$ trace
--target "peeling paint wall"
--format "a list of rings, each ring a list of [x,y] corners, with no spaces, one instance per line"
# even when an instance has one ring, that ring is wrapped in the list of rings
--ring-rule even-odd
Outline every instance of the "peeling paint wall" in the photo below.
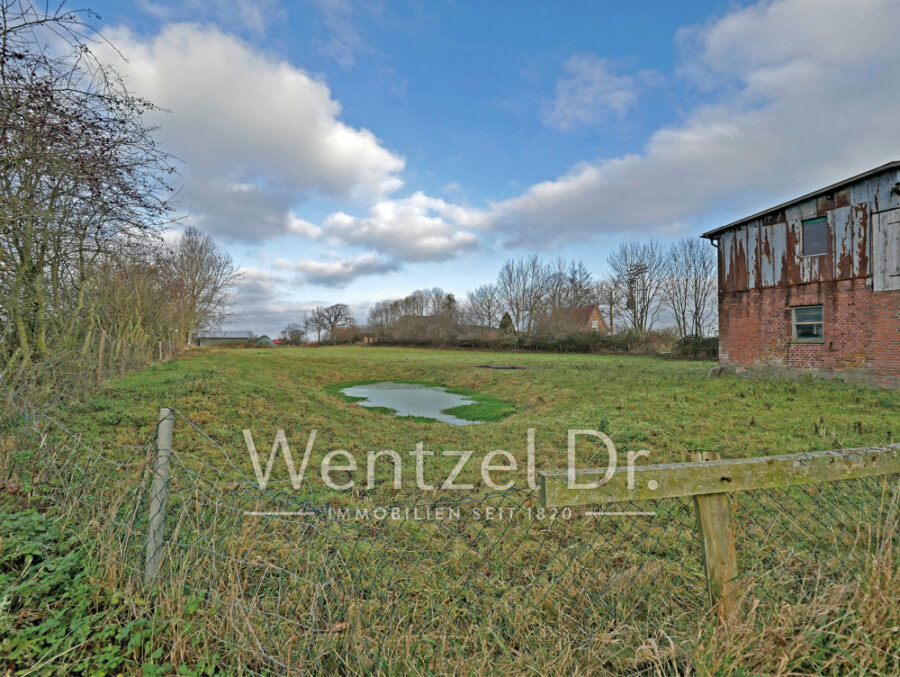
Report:
[[[723,292],[862,278],[873,276],[873,257],[886,269],[893,270],[900,265],[894,258],[900,255],[900,249],[879,239],[873,242],[872,225],[879,213],[900,207],[900,195],[893,189],[900,180],[900,172],[894,170],[866,179],[834,193],[805,201],[724,232],[719,236],[719,289]],[[828,248],[826,254],[802,257],[802,220],[826,216],[829,228]]]

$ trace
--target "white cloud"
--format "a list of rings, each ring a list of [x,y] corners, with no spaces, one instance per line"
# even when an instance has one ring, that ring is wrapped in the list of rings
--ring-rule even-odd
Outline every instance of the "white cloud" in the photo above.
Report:
[[[356,257],[340,258],[328,261],[309,260],[291,261],[280,259],[275,261],[273,265],[277,268],[301,273],[305,282],[327,286],[343,287],[360,276],[391,272],[397,269],[398,264],[380,257],[374,254],[368,253]]]
[[[304,317],[318,306],[326,306],[345,300],[338,297],[299,300],[294,275],[282,275],[258,268],[245,267],[240,270],[242,277],[236,289],[236,305],[240,310],[240,314],[227,322],[223,329],[250,330],[257,334],[266,334],[273,338],[277,337],[285,326],[291,323],[303,323]],[[354,317],[360,320],[364,320],[371,302],[358,302],[349,304]],[[294,265],[284,262],[289,268]]]
[[[622,116],[637,102],[637,84],[633,76],[617,75],[611,62],[591,54],[576,54],[567,59],[563,66],[567,75],[557,82],[554,101],[545,102],[542,111],[542,118],[547,125],[566,131],[579,127],[603,122],[612,115]]]
[[[398,175],[404,168],[403,158],[385,148],[371,131],[351,127],[339,120],[341,109],[326,84],[289,63],[260,52],[248,44],[213,27],[190,24],[168,24],[156,36],[144,39],[124,29],[107,30],[107,36],[129,60],[124,63],[111,49],[100,46],[101,54],[121,72],[130,89],[171,112],[154,116],[162,146],[174,152],[185,162],[183,202],[192,212],[193,223],[210,232],[233,238],[264,238],[291,231],[290,206],[307,196],[322,195],[364,201],[381,199],[403,185]]]
[[[332,214],[324,221],[322,229],[325,236],[338,243],[366,246],[404,261],[428,261],[445,260],[478,246],[478,238],[470,230],[485,227],[487,215],[483,212],[447,202],[416,191],[411,197],[379,202],[371,208],[367,217],[359,218],[340,212]]]
[[[543,243],[554,240],[577,240],[603,233],[658,229],[701,216],[705,211],[766,206],[750,200],[762,193],[783,199],[900,156],[900,137],[896,132],[900,111],[900,89],[890,84],[900,81],[900,52],[895,41],[900,29],[900,4],[893,0],[779,0],[737,10],[703,26],[683,32],[679,39],[685,51],[685,72],[696,82],[721,87],[722,100],[696,109],[683,123],[659,129],[640,153],[578,166],[560,178],[536,184],[520,196],[494,205],[493,216],[517,243]]]
[[[315,240],[320,238],[322,234],[322,228],[308,221],[299,218],[293,214],[287,215],[287,231],[291,233],[301,235],[309,239]]]

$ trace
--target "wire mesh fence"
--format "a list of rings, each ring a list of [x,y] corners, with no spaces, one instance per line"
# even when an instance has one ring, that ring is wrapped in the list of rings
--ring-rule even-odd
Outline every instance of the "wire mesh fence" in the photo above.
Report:
[[[247,470],[247,457],[218,443],[197,424],[174,411],[176,429],[165,493],[160,566],[152,581],[155,614],[166,620],[171,658],[177,664],[197,655],[214,656],[220,669],[241,674],[350,673],[581,671],[640,672],[657,637],[687,641],[712,621],[693,499],[675,498],[604,505],[602,513],[589,508],[545,509],[534,490],[513,488],[461,497],[429,492],[389,495],[358,490],[323,497],[307,484],[296,490],[288,481],[271,481],[263,490]],[[897,475],[738,493],[732,500],[743,604],[775,610],[783,603],[800,604],[823,585],[852,581],[862,571],[873,540],[890,525],[900,483]],[[35,500],[59,505],[101,536],[118,585],[141,591],[147,571],[147,548],[152,499],[156,435],[137,446],[110,445],[78,435],[50,416],[23,416],[22,435],[9,469]]]

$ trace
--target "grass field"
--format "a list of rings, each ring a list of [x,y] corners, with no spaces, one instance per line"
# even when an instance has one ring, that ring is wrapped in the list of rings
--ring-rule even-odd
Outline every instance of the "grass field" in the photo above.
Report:
[[[111,543],[123,524],[140,534],[146,519],[138,473],[161,406],[172,406],[198,427],[176,420],[164,574],[151,623],[164,659],[194,675],[241,668],[269,675],[288,671],[406,674],[683,673],[686,669],[721,674],[843,672],[849,664],[887,675],[899,663],[890,628],[900,623],[893,532],[870,528],[883,503],[878,481],[773,494],[758,492],[736,503],[740,567],[763,592],[747,598],[748,621],[723,638],[708,610],[690,501],[656,501],[655,516],[594,521],[578,511],[569,519],[530,519],[538,507],[524,475],[527,430],[534,429],[538,469],[565,467],[567,429],[595,429],[609,434],[621,451],[648,449],[650,463],[685,459],[689,451],[715,450],[727,458],[892,443],[900,430],[900,394],[828,382],[785,382],[706,377],[711,364],[645,357],[527,354],[373,348],[198,350],[119,380],[55,413],[81,445],[103,452],[62,487],[82,486],[81,503],[100,505],[92,522],[108,520]],[[471,412],[490,421],[459,427],[363,408],[339,393],[344,385],[375,381],[404,381],[438,385],[476,397]],[[463,508],[462,518],[365,522],[246,517],[245,510],[292,507],[340,508],[412,505]],[[298,460],[313,429],[318,432],[303,486],[292,490],[282,458],[276,459],[268,492],[258,491],[242,430],[250,429],[264,464],[278,429],[284,429]],[[145,594],[128,582],[128,565],[140,573],[141,538],[112,549],[98,573],[106,588],[132,590],[146,610]],[[410,452],[420,440],[429,451],[473,450],[473,460],[457,480],[474,486],[463,493],[439,489],[458,458],[436,455],[425,460],[425,490],[417,487]],[[480,477],[478,460],[491,450],[507,449],[520,463],[511,492],[489,492]],[[357,458],[358,471],[333,473],[333,477],[357,482],[351,491],[328,490],[316,472],[322,456],[339,448]],[[366,487],[366,453],[394,449],[403,456],[403,488],[393,489],[389,463],[378,465],[373,488]],[[579,465],[605,464],[607,458],[585,440],[579,447]],[[515,519],[481,520],[488,509],[516,510]],[[521,366],[516,370],[484,369],[486,363]],[[45,469],[32,461],[37,486]],[[837,573],[858,581],[853,591]]]
[[[509,450],[515,454],[524,452],[527,428],[535,428],[538,467],[550,469],[565,464],[566,430],[589,428],[608,433],[620,449],[650,449],[652,463],[686,459],[689,451],[714,450],[728,458],[891,443],[900,437],[900,393],[825,382],[794,383],[706,377],[712,363],[663,360],[651,357],[524,354],[379,348],[282,349],[197,351],[109,384],[100,394],[68,408],[63,417],[78,431],[93,434],[110,444],[132,444],[152,433],[160,406],[176,407],[224,445],[246,451],[241,430],[250,428],[259,439],[273,440],[276,430],[283,427],[291,440],[305,439],[309,429],[317,429],[319,449],[344,449],[363,456],[370,449],[410,450],[419,439],[436,449]],[[337,395],[333,386],[382,380],[420,382],[460,389],[511,404],[515,411],[501,420],[474,426],[455,427],[437,422],[403,420],[358,406]],[[488,362],[526,367],[520,370],[491,370],[477,367]]]

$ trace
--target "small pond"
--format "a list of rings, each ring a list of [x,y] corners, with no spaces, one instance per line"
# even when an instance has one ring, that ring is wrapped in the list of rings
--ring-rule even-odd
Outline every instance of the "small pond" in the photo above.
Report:
[[[355,398],[364,398],[357,402],[361,406],[370,408],[381,407],[394,410],[396,416],[412,416],[429,418],[453,425],[465,425],[481,422],[462,419],[444,412],[455,407],[472,404],[473,400],[469,397],[448,392],[445,388],[403,383],[382,382],[348,387],[341,391],[344,395]]]

